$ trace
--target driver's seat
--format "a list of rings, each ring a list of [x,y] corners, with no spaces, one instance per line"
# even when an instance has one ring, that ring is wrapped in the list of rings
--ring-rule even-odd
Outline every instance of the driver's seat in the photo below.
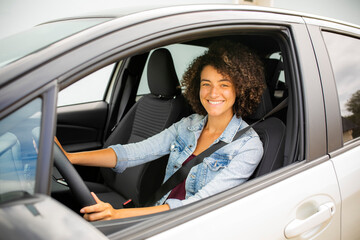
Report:
[[[188,114],[188,106],[181,94],[181,90],[170,52],[165,48],[154,50],[149,59],[147,75],[149,88],[151,93],[143,96],[134,105],[120,122],[105,142],[104,147],[116,144],[123,144],[137,142],[145,139],[155,134],[160,132]],[[161,159],[139,166],[126,169],[123,173],[119,174],[114,172],[110,169],[101,168],[101,173],[106,187],[100,184],[88,183],[90,190],[95,192],[102,201],[109,202],[116,208],[121,208],[123,203],[131,198],[135,205],[139,204],[140,198],[147,198],[143,194],[150,195],[162,183],[167,162],[167,155]]]

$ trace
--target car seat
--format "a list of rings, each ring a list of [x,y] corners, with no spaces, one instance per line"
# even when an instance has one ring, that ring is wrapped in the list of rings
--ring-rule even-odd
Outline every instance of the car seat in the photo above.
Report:
[[[134,105],[116,127],[105,142],[104,147],[116,144],[134,143],[143,140],[160,132],[185,116],[189,114],[189,108],[184,98],[181,94],[181,90],[174,66],[173,60],[170,52],[166,49],[162,48],[154,51],[149,58],[147,74],[150,93],[141,97]],[[124,201],[131,199],[138,206],[141,197],[143,199],[156,190],[158,186],[162,183],[167,162],[167,155],[163,158],[149,163],[127,169],[121,174],[116,173],[109,169],[102,168],[100,171],[106,187],[100,184],[92,183],[87,183],[91,191],[95,191],[101,200],[111,203],[116,208],[121,208]]]

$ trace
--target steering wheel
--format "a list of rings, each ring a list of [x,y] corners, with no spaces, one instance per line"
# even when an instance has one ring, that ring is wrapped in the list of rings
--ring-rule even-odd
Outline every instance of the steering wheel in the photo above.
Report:
[[[92,196],[88,188],[72,164],[57,144],[54,141],[54,163],[59,172],[63,176],[76,200],[80,205],[82,207],[88,206],[96,204],[96,202]]]

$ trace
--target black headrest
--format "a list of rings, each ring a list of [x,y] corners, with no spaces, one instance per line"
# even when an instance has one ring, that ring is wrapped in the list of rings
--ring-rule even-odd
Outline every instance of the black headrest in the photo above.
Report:
[[[268,58],[264,59],[265,75],[266,81],[267,81],[273,77],[278,66],[281,61],[277,59],[273,59]]]
[[[272,89],[274,89],[278,81],[281,70],[283,70],[283,65],[281,61],[282,60],[274,59],[266,59],[264,60],[265,72],[265,76],[267,85]]]
[[[181,90],[179,86],[179,81],[175,69],[173,61],[171,54],[167,49],[162,48],[154,51],[151,55],[149,60],[147,72],[149,89],[151,93],[157,96],[167,98],[171,98],[179,94]]]
[[[246,117],[248,119],[254,120],[255,121],[260,119],[266,115],[266,113],[267,113],[273,109],[271,98],[268,88],[266,88],[263,93],[261,101],[256,110],[254,113]]]

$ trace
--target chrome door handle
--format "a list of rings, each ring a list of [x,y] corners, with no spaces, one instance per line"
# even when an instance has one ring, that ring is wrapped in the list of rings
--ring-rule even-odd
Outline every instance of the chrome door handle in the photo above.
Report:
[[[284,233],[286,238],[293,238],[312,229],[321,224],[327,221],[334,215],[335,211],[335,207],[334,203],[330,202],[327,203],[322,205],[321,205],[316,213],[305,219],[296,219],[292,221],[286,226],[285,231]]]

